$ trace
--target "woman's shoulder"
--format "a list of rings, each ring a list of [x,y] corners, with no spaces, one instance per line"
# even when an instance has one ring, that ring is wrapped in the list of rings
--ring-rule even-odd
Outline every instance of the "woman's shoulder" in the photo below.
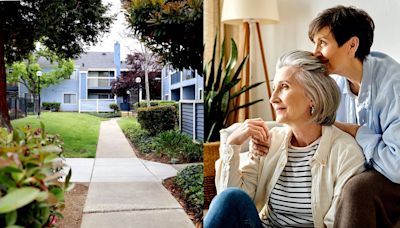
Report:
[[[326,126],[325,129],[326,129],[324,132],[329,139],[330,142],[332,146],[332,149],[339,147],[342,152],[344,149],[357,150],[361,151],[361,149],[353,136],[343,131],[336,127],[337,126],[331,125],[333,126]]]

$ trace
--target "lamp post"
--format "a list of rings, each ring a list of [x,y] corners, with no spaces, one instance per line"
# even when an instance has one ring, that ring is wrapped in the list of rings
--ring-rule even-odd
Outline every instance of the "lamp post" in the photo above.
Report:
[[[38,102],[38,118],[40,118],[40,110],[41,112],[40,107],[41,102],[40,95],[40,79],[42,75],[42,72],[41,71],[37,71],[36,74],[38,78],[38,97],[39,95]]]
[[[140,89],[141,77],[136,77],[135,81],[138,85],[138,107],[140,107]]]

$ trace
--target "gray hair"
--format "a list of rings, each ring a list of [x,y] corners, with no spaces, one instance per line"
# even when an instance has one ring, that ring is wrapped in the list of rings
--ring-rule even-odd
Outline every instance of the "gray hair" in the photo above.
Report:
[[[313,102],[314,106],[314,110],[311,114],[311,121],[327,126],[332,125],[335,121],[336,115],[336,111],[339,105],[340,99],[340,91],[335,81],[329,76],[326,68],[323,62],[320,60],[310,52],[306,51],[292,51],[282,55],[279,59],[276,68],[277,70],[284,67],[289,67],[295,70],[293,74],[299,83],[304,86],[306,94]]]

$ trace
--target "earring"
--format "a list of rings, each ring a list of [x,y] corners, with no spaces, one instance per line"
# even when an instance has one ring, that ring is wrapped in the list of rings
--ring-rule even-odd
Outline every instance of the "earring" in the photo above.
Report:
[[[315,110],[314,106],[312,106],[310,112],[312,116],[315,112]]]

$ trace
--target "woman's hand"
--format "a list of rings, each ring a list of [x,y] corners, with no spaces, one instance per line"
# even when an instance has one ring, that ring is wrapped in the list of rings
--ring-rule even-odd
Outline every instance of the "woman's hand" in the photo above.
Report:
[[[227,140],[227,144],[232,145],[240,145],[250,138],[252,142],[250,145],[250,151],[249,153],[250,157],[260,156],[267,155],[270,143],[269,131],[267,126],[264,121],[260,118],[255,119],[250,119],[246,120],[243,124],[230,135]]]

